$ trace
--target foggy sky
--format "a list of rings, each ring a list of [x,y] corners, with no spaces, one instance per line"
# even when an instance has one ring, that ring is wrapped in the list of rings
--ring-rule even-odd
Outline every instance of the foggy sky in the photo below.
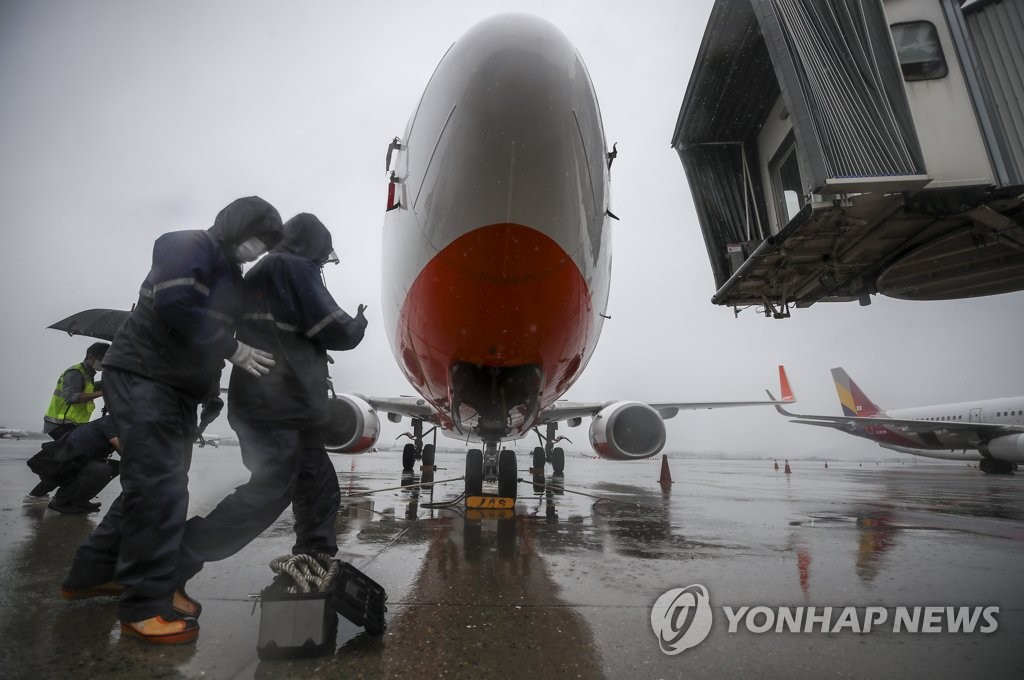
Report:
[[[316,213],[332,231],[342,264],[327,268],[328,285],[343,308],[369,303],[367,339],[353,351],[334,354],[332,373],[337,389],[378,396],[413,394],[391,355],[382,321],[380,295],[381,230],[386,193],[385,152],[391,138],[400,136],[430,74],[451,43],[476,22],[497,13],[520,10],[547,18],[570,38],[587,64],[600,101],[608,145],[618,141],[619,155],[612,168],[613,262],[610,316],[588,370],[565,397],[586,402],[619,399],[699,401],[760,399],[766,387],[777,391],[777,364],[785,363],[803,413],[840,414],[829,368],[842,365],[877,404],[891,408],[1023,394],[1024,372],[1020,343],[1024,322],[1024,294],[948,302],[901,302],[874,295],[872,305],[819,304],[779,321],[710,304],[714,281],[681,164],[669,144],[712,1],[684,2],[431,2],[73,2],[7,0],[0,7],[0,205],[5,243],[0,256],[4,316],[0,339],[7,370],[0,403],[0,424],[38,431],[56,377],[81,358],[93,338],[71,338],[45,326],[84,308],[130,308],[150,264],[151,244],[162,232],[209,227],[219,209],[237,197],[258,194],[278,207],[284,219],[303,211]],[[791,424],[768,407],[682,413],[668,423],[668,450],[748,451],[791,456],[812,454],[889,456],[872,444],[835,432]],[[563,431],[578,448],[585,448],[588,423]],[[386,424],[382,446],[409,427]],[[224,416],[209,431],[230,433]]]

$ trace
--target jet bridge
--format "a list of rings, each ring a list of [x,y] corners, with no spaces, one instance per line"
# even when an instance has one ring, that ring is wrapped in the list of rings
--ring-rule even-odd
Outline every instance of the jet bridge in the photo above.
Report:
[[[711,302],[736,308],[757,307],[776,319],[820,301],[857,301],[867,305],[873,293],[909,300],[957,299],[1024,290],[1024,113],[1024,0],[718,0],[713,7],[672,138],[688,179],[717,287]]]

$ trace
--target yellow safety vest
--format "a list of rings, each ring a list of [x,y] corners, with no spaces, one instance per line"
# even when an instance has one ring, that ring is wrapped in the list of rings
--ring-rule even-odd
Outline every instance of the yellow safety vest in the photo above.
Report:
[[[58,380],[50,403],[44,416],[44,420],[58,424],[70,422],[80,425],[89,422],[91,415],[95,408],[94,400],[89,400],[81,403],[69,404],[64,398],[62,394],[64,376],[68,371],[64,371]],[[77,370],[82,374],[85,380],[84,394],[94,392],[94,384],[83,363],[72,366],[69,370]]]

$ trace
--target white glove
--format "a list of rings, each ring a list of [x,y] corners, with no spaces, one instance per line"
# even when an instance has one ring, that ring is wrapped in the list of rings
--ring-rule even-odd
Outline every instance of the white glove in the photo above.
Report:
[[[272,354],[249,346],[239,341],[237,348],[229,360],[232,364],[246,371],[257,378],[268,373],[271,367],[275,365]]]

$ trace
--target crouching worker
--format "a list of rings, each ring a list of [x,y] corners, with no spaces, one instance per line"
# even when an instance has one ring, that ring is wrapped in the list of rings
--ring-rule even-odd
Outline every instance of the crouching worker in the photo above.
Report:
[[[41,450],[27,461],[27,466],[44,480],[50,480],[59,487],[48,507],[63,514],[79,514],[97,512],[101,503],[91,501],[118,473],[119,462],[110,458],[111,454],[120,448],[112,417],[108,415],[101,418],[76,427],[59,440],[42,444]]]
[[[184,593],[176,593],[175,571],[189,506],[188,479],[199,403],[206,399],[226,360],[257,376],[270,370],[274,363],[271,355],[232,338],[232,324],[237,313],[242,280],[241,263],[254,260],[280,240],[282,224],[277,209],[256,196],[236,200],[220,211],[210,229],[169,232],[159,237],[153,247],[152,266],[141,287],[138,303],[117,333],[104,359],[104,394],[121,441],[121,493],[86,542],[77,549],[60,593],[66,600],[107,594],[121,585],[119,616],[122,636],[163,644],[188,643],[198,636],[197,608]]]
[[[274,523],[290,503],[294,511],[296,540],[292,553],[332,557],[337,551],[335,521],[341,498],[336,471],[324,448],[319,429],[327,422],[329,381],[327,350],[349,350],[360,343],[367,323],[360,304],[354,318],[340,308],[324,285],[321,269],[327,261],[337,261],[329,231],[315,216],[303,213],[285,223],[283,241],[246,274],[243,289],[243,314],[236,330],[239,341],[272,350],[276,362],[272,371],[258,380],[244,371],[232,370],[228,393],[228,420],[238,436],[243,463],[251,473],[250,479],[219,503],[206,517],[192,517],[187,523],[177,566],[178,590],[184,593],[184,584],[209,562],[231,557]]]

